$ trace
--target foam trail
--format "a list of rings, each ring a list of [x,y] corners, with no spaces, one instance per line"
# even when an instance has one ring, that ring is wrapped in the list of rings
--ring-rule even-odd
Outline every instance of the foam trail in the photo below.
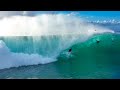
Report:
[[[31,65],[42,64],[49,63],[55,61],[57,60],[54,58],[44,57],[38,54],[30,54],[18,53],[14,53],[10,52],[9,48],[7,47],[3,41],[0,41],[0,69],[8,68],[12,67],[16,67],[26,65]]]

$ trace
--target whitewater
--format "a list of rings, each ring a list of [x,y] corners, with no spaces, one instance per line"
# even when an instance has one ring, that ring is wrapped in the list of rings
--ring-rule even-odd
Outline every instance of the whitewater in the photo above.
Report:
[[[57,58],[63,50],[65,50],[78,43],[84,42],[93,36],[93,35],[107,33],[114,33],[114,31],[112,30],[101,26],[95,25],[92,24],[87,22],[83,19],[74,15],[66,14],[67,15],[61,14],[52,15],[50,14],[40,14],[42,15],[32,16],[34,17],[26,16],[17,16],[5,17],[1,19],[0,20],[0,69],[23,66],[32,65],[45,64],[57,61]]]

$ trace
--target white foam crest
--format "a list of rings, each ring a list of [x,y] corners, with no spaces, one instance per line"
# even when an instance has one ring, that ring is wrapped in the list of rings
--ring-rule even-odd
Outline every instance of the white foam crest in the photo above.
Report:
[[[72,15],[57,14],[53,15],[49,14],[42,14],[40,15],[31,17],[29,16],[18,16],[6,17],[0,20],[0,36],[33,36],[50,35],[55,35],[72,34],[87,34],[87,35],[95,33],[92,31],[95,30],[95,29],[99,31],[101,31],[101,29],[100,28],[96,26],[96,27],[89,23],[87,23],[82,19],[81,18],[71,14]],[[104,28],[103,30],[102,28],[102,31],[106,30],[106,31],[108,30],[109,32],[109,30]]]
[[[24,66],[29,65],[31,65],[44,64],[56,61],[57,60],[53,57],[54,58],[44,57],[38,54],[31,54],[17,53],[10,52],[9,48],[5,45],[5,44],[1,39],[0,44],[0,69],[8,68],[13,67],[17,67],[26,65]]]
[[[68,48],[74,44],[78,42],[87,40],[88,38],[94,34],[108,32],[113,33],[115,32],[106,28],[95,25],[93,25],[89,23],[87,23],[79,17],[73,16],[75,15],[69,15],[57,14],[55,15],[43,14],[41,15],[32,17],[26,16],[19,16],[7,17],[0,20],[0,36],[32,36],[57,35],[62,35],[62,37],[60,39],[58,44],[54,50],[52,49],[51,49],[53,53],[48,56],[44,56],[37,54],[33,54],[15,53],[11,52],[9,49],[1,39],[0,44],[0,69],[8,68],[12,67],[16,67],[26,65],[27,65],[46,64],[51,62],[56,61],[56,58],[62,50]],[[47,39],[50,45],[49,49],[50,48],[53,48],[51,47],[53,42],[48,39]],[[36,43],[36,42],[38,39],[39,38],[34,38],[32,43]],[[71,34],[69,38],[69,36],[66,36],[70,34]],[[43,51],[47,52],[46,49]]]

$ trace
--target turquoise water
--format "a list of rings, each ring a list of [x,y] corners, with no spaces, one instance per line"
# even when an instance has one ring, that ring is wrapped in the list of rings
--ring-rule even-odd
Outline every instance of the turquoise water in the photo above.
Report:
[[[3,14],[4,17],[1,17],[0,22],[0,75],[0,79],[24,79],[37,78],[50,79],[48,78],[57,79],[97,79],[116,79],[120,78],[120,29],[119,12],[83,12],[79,11],[75,12],[69,11],[71,12],[49,12],[48,14],[44,12],[39,14],[41,12],[33,12],[39,15],[29,15],[30,12],[24,11],[22,16],[16,14],[12,16],[12,12],[9,12],[8,15],[11,13],[10,17],[7,17],[6,18],[6,14]],[[72,48],[72,52],[67,52]]]
[[[87,40],[83,42],[78,42],[77,40],[69,46],[67,46],[60,41],[64,37],[53,36],[45,37],[47,36],[41,38],[37,37],[27,37],[1,37],[1,40],[3,40],[12,53],[30,53],[28,54],[37,53],[45,57],[55,56],[57,60],[53,62],[44,64],[32,65],[25,65],[18,67],[14,67],[3,69],[0,70],[0,78],[25,78],[53,78],[58,79],[62,78],[62,79],[66,78],[71,79],[87,79],[85,78],[92,79],[109,79],[120,78],[120,36],[119,34],[106,33],[102,34],[94,35]],[[69,56],[67,53],[70,48],[72,48],[72,52]],[[101,42],[97,43],[96,44],[96,40],[98,40]],[[61,45],[61,43],[63,47],[60,48],[59,45]],[[56,52],[58,53],[60,54],[56,54]],[[68,40],[70,39],[65,39]],[[47,41],[49,42],[44,42]]]

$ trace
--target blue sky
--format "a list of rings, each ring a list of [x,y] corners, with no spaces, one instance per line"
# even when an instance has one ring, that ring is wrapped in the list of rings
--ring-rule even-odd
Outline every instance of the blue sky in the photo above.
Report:
[[[34,12],[34,14],[47,13],[59,13],[68,14],[73,12],[78,14],[76,15],[78,16],[82,16],[84,18],[92,21],[97,20],[114,20],[112,19],[116,20],[120,20],[120,11],[40,11],[38,12]]]
[[[80,14],[81,16],[90,17],[87,19],[94,20],[114,20],[112,19],[116,20],[120,20],[120,11],[88,11],[84,12],[86,11],[81,11]]]
[[[110,16],[108,17],[120,16],[120,11],[26,11],[28,14],[29,15],[34,15],[42,13],[60,13],[67,14],[72,12],[77,13],[79,13],[79,15],[88,16],[102,16],[106,17]],[[3,15],[8,14],[10,15],[15,14],[20,14],[25,11],[1,11],[0,10],[0,14],[5,14]]]
[[[120,11],[0,11],[0,17],[8,16],[15,15],[23,15],[23,12],[27,12],[27,14],[25,15],[32,16],[43,13],[59,13],[68,14],[73,12],[74,13],[78,13],[75,15],[79,16],[83,16],[82,17],[89,20],[94,20],[92,21],[97,20],[107,20],[111,19],[120,20]]]
[[[50,12],[55,13],[53,12],[58,13],[62,13],[67,14],[73,12],[81,14],[79,15],[90,16],[106,16],[104,17],[110,16],[108,17],[120,16],[120,11],[42,11],[38,12],[35,13],[39,13],[52,13]]]
[[[120,11],[80,11],[81,16],[82,15],[93,16],[100,16],[98,17],[102,16],[106,17],[110,16],[108,17],[120,16]]]

